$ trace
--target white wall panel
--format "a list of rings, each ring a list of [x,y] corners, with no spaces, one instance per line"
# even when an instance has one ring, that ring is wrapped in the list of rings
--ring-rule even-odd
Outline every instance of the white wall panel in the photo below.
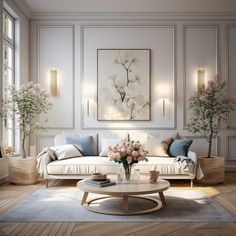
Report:
[[[43,26],[39,26],[38,51],[38,74],[39,83],[48,91],[50,91],[50,85],[49,70],[54,69],[58,70],[58,96],[50,96],[50,100],[53,105],[53,109],[49,112],[48,119],[48,124],[49,128],[60,128],[58,129],[67,128],[74,128],[74,26]]]
[[[39,137],[38,135],[38,139],[37,142],[38,140],[37,147],[37,153],[41,152],[44,149],[42,148],[54,146],[54,137],[56,136],[48,135],[40,135]]]
[[[150,128],[154,129],[159,128],[175,128],[175,122],[174,106],[175,102],[174,98],[175,82],[175,26],[153,26],[147,27],[125,26],[105,27],[101,26],[97,27],[90,26],[83,28],[83,43],[82,48],[83,52],[82,73],[84,97],[92,97],[93,101],[90,104],[90,117],[87,116],[87,111],[83,112],[83,121],[82,128],[101,128],[105,129],[118,128]],[[97,87],[97,50],[98,48],[118,49],[151,49],[151,121],[145,122],[104,122],[97,122],[97,109],[96,105]],[[159,98],[158,91],[164,87],[167,86],[170,91],[170,98],[166,105],[166,115],[162,116],[162,104]]]
[[[226,162],[227,160],[230,161],[236,161],[236,136],[226,136]]]
[[[217,71],[217,64],[218,57],[217,59],[218,54],[217,35],[218,35],[217,30],[217,26],[205,26],[185,26],[184,29],[184,71],[185,75],[184,82],[184,91],[185,95],[184,102],[184,125],[186,128],[190,115],[189,108],[189,104],[188,100],[194,93],[197,89],[197,69],[201,68],[205,69],[205,73],[206,85],[207,81],[213,79]]]
[[[227,26],[226,31],[226,48],[227,48],[226,52],[227,52],[226,56],[226,60],[227,64],[226,65],[227,70],[228,90],[231,96],[236,96],[236,68],[235,64],[236,60],[236,25],[233,26]],[[229,116],[228,123],[229,128],[236,128],[236,111],[232,111]]]
[[[190,149],[198,154],[198,156],[207,156],[208,150],[208,144],[205,138],[200,137],[188,136],[185,138],[192,139],[193,139],[193,142],[190,148]],[[214,138],[212,142],[212,148],[211,155],[215,156],[219,155],[220,151],[219,149],[220,149],[219,143],[220,143],[219,139],[221,139],[218,137],[216,138]]]

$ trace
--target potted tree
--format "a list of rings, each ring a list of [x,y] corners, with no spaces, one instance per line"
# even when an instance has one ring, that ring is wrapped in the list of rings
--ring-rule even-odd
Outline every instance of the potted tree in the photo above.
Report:
[[[200,165],[203,171],[204,177],[199,182],[209,184],[214,184],[224,182],[224,157],[217,157],[211,155],[212,149],[212,144],[213,138],[217,135],[220,130],[220,124],[226,123],[227,117],[230,111],[234,110],[235,99],[229,95],[225,93],[224,89],[227,82],[220,80],[219,75],[217,75],[214,79],[208,82],[208,85],[206,89],[202,88],[193,95],[190,99],[190,110],[192,110],[190,121],[188,125],[189,128],[192,133],[199,133],[207,140],[208,144],[208,151],[207,156],[199,158]]]
[[[3,101],[2,112],[3,119],[8,119],[11,117],[15,120],[16,126],[20,130],[21,150],[21,157],[8,158],[9,168],[9,181],[16,184],[34,184],[37,180],[36,162],[36,158],[32,157],[26,157],[26,153],[25,146],[27,137],[32,134],[37,130],[45,130],[43,122],[37,122],[38,115],[48,112],[51,108],[52,104],[48,102],[48,98],[46,92],[40,88],[39,84],[33,84],[33,81],[21,86],[18,91],[13,85],[8,88],[8,97]]]
[[[21,147],[21,154],[23,158],[26,158],[25,143],[28,136],[32,134],[37,130],[45,130],[44,124],[42,122],[38,122],[37,119],[38,115],[46,113],[51,109],[52,105],[48,100],[48,97],[45,91],[41,89],[39,85],[32,82],[22,85],[18,91],[14,86],[10,86],[8,89],[9,96],[3,101],[2,113],[1,114],[4,120],[10,117],[14,118],[16,124],[19,129],[20,133]]]

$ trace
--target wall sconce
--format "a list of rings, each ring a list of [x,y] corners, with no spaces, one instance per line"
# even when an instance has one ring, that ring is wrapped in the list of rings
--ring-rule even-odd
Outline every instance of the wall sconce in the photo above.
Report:
[[[86,113],[88,118],[90,115],[90,102],[93,100],[90,98],[86,97],[85,99],[84,97],[85,104],[84,104],[86,108]]]
[[[170,88],[168,87],[164,87],[160,89],[159,92],[159,97],[161,101],[162,99],[162,114],[164,118],[165,114],[166,101],[169,100],[170,96]]]
[[[88,118],[90,114],[90,99],[88,98],[86,98],[87,114]]]
[[[57,96],[58,92],[57,86],[58,84],[58,77],[57,79],[58,75],[57,70],[50,70],[50,88],[51,96]]]
[[[205,89],[205,70],[203,69],[198,69],[197,72],[197,91],[200,92],[200,91]]]

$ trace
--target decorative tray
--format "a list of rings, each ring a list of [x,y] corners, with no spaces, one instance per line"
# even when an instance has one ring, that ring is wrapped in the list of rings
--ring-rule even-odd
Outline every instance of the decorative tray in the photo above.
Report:
[[[106,174],[98,173],[93,173],[92,175],[92,179],[95,180],[106,180],[107,179],[107,175]]]

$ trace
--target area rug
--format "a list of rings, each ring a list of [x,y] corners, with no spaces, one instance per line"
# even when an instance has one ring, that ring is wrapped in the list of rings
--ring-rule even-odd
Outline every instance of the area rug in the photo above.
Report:
[[[147,214],[128,216],[120,216],[99,214],[87,210],[82,206],[80,204],[83,194],[83,192],[75,188],[43,188],[36,191],[26,199],[10,210],[4,215],[0,217],[0,221],[61,221],[80,222],[103,221],[154,221],[217,221],[236,221],[236,217],[234,216],[212,199],[207,196],[200,190],[168,190],[164,192],[166,200],[167,206],[159,211]],[[129,199],[129,207],[144,206],[151,203],[147,201],[142,201],[142,199]],[[120,204],[117,199],[106,200],[103,206],[104,208],[108,207],[109,208],[115,207]],[[90,193],[89,198],[97,197],[99,195],[91,194]],[[149,195],[150,197],[157,198],[157,194]]]

